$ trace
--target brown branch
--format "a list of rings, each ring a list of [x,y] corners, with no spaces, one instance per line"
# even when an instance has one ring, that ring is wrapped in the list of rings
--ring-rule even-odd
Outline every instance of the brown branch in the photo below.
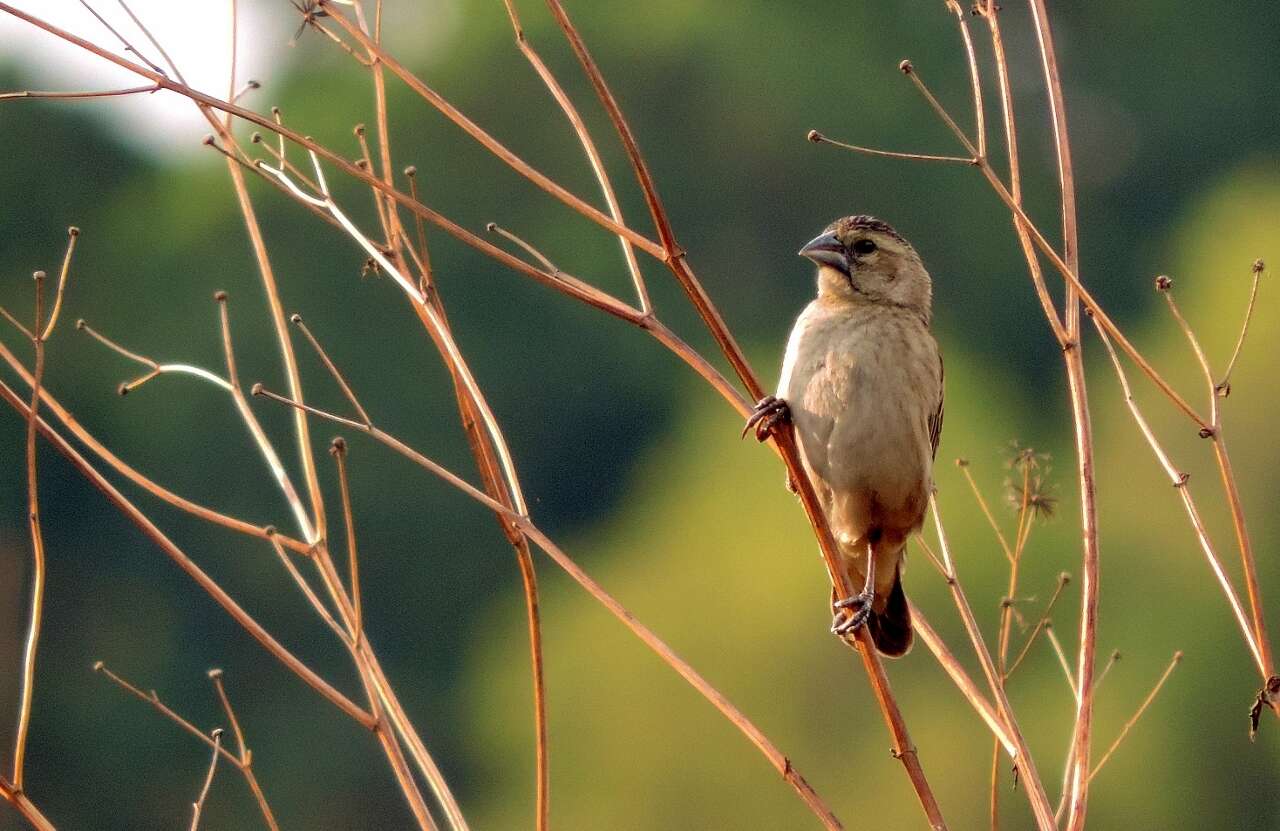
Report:
[[[990,729],[993,735],[1014,759],[1017,755],[1017,748],[1006,727],[1002,717],[987,699],[919,609],[912,603],[911,610],[913,628],[958,689]]]
[[[989,525],[994,533],[1007,560],[1012,564],[1013,558],[1013,553],[999,525],[991,511],[987,501],[978,487],[969,468],[969,461],[965,459],[957,459],[956,464],[960,469],[974,497]]]
[[[56,831],[55,827],[40,811],[37,807],[22,790],[18,789],[4,777],[0,775],[0,798],[6,801],[37,831]]]

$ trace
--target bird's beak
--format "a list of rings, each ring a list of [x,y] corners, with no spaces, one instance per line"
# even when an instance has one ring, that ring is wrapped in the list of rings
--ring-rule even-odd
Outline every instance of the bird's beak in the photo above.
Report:
[[[834,232],[827,232],[815,238],[799,249],[798,255],[808,259],[819,265],[826,265],[834,268],[847,276],[850,271],[850,266],[844,246],[837,238]]]

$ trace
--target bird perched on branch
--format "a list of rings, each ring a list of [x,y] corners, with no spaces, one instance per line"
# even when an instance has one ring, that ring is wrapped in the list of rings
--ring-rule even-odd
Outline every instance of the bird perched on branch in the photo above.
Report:
[[[888,656],[903,656],[913,643],[910,613],[900,580],[906,539],[921,527],[932,488],[932,467],[943,421],[943,367],[937,344],[930,331],[932,282],[916,250],[887,223],[862,215],[840,218],[798,252],[817,265],[818,294],[799,317],[790,335],[777,395],[763,398],[746,424],[762,442],[786,419],[793,423],[804,467],[822,503],[851,584],[864,587],[857,596],[833,599],[833,632],[843,637],[865,623],[879,652]]]

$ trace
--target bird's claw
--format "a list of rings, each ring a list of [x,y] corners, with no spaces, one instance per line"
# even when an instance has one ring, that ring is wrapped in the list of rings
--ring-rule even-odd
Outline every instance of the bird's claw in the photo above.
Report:
[[[865,624],[871,615],[874,596],[873,592],[863,591],[857,595],[837,600],[832,603],[833,613],[832,633],[840,637],[845,637]]]
[[[756,405],[751,415],[747,420],[741,435],[745,437],[748,432],[754,431],[756,439],[761,442],[767,441],[776,426],[782,423],[789,422],[791,418],[790,408],[785,400],[769,395],[761,399]]]

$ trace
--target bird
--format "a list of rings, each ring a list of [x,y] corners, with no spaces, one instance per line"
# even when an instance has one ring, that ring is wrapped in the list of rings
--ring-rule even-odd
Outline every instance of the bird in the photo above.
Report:
[[[838,546],[850,585],[863,587],[857,595],[840,598],[832,591],[833,633],[844,638],[865,624],[879,653],[893,658],[906,654],[912,645],[911,615],[901,582],[907,537],[921,528],[933,488],[933,467],[943,422],[944,383],[942,358],[932,331],[932,280],[915,248],[887,223],[865,214],[839,218],[797,252],[817,266],[817,295],[800,314],[789,336],[777,394],[763,397],[755,407],[742,434],[753,429],[758,440],[765,441],[787,420],[793,425],[804,469],[818,496]]]

